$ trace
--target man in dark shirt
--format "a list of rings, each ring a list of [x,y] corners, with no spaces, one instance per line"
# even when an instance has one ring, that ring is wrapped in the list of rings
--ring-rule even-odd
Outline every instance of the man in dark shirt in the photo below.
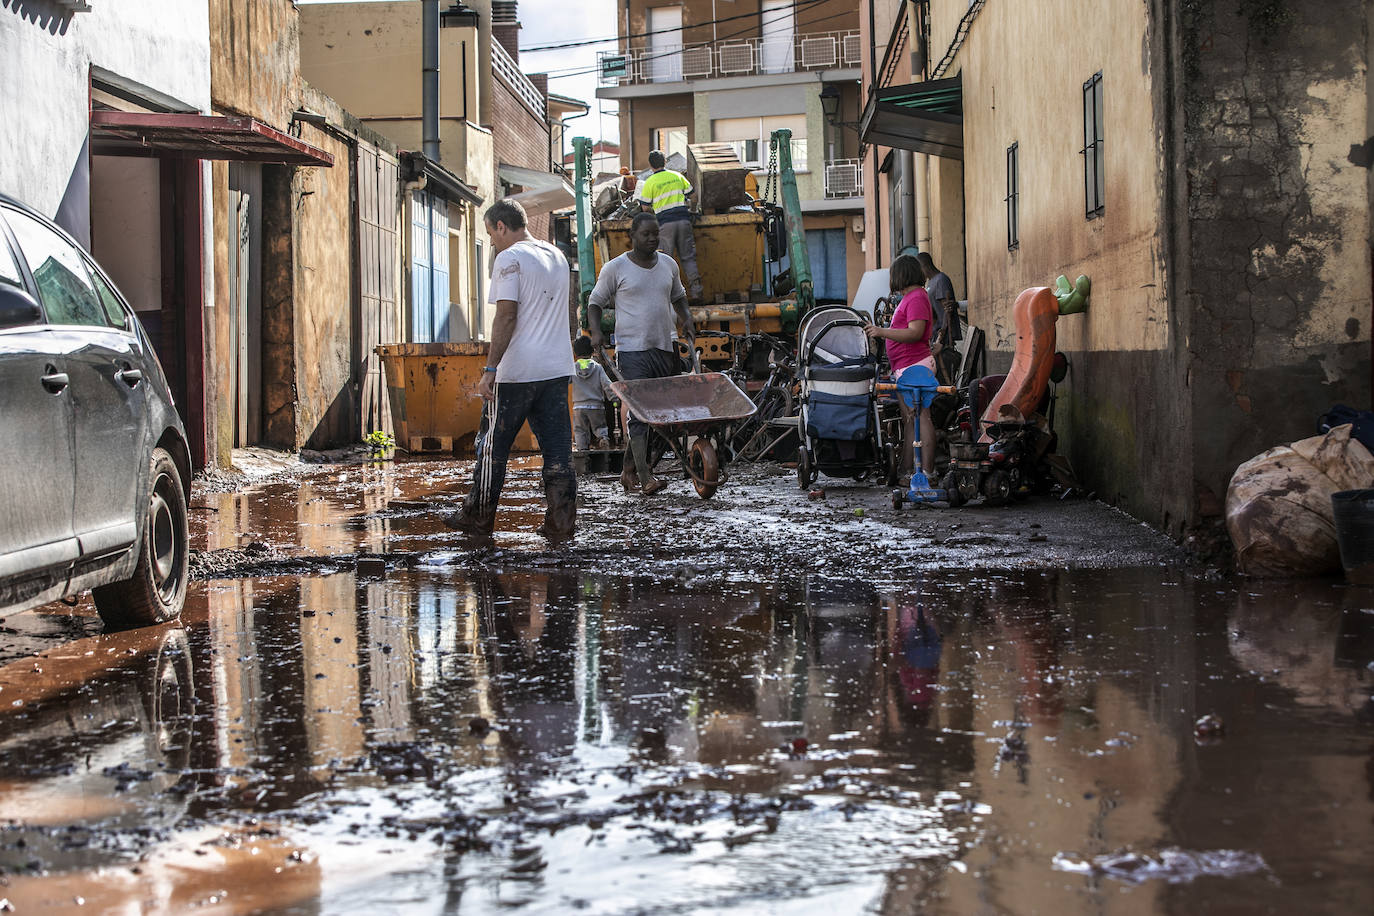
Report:
[[[950,278],[936,267],[932,257],[928,252],[920,252],[917,256],[925,276],[927,294],[942,320],[936,320],[941,344],[946,347],[953,347],[962,337],[958,316],[958,305]]]

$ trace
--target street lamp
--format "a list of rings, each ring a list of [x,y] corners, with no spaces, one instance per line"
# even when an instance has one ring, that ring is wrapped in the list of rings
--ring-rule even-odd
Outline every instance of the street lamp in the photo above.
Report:
[[[832,83],[824,86],[819,96],[824,116],[827,122],[834,126],[838,126],[838,115],[841,98],[840,89]]]

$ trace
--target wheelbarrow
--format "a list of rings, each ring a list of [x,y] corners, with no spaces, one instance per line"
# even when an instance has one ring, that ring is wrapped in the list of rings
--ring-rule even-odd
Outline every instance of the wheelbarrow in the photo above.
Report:
[[[627,407],[633,416],[646,424],[672,446],[700,497],[709,499],[726,479],[723,467],[725,449],[720,447],[728,424],[753,416],[757,405],[724,373],[697,373],[650,379],[622,380],[613,382],[611,388]],[[688,440],[695,436],[689,448]]]

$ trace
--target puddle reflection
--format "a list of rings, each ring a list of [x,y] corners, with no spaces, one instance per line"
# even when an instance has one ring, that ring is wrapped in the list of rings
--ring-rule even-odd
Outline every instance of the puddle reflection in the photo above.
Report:
[[[1374,738],[1370,713],[1374,624],[1369,591],[1314,584],[1277,585],[1260,593],[1189,580],[1160,583],[1160,571],[929,577],[899,590],[824,580],[702,587],[579,573],[456,574],[433,568],[367,582],[345,575],[203,583],[178,626],[90,637],[0,667],[0,853],[6,896],[19,909],[76,909],[71,900],[159,899],[162,912],[213,900],[214,912],[499,909],[715,912],[828,908],[942,912],[1117,909],[1194,912],[1215,903],[1235,909],[1374,908],[1366,855],[1374,837]],[[1225,738],[1200,745],[1192,723],[1206,712],[1225,719]]]

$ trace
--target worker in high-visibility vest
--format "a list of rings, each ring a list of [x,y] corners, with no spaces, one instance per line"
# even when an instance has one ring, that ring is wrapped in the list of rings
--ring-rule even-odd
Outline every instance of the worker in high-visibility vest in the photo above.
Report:
[[[660,229],[658,251],[679,259],[691,300],[700,301],[702,294],[702,286],[696,261],[696,251],[687,197],[695,192],[685,176],[675,170],[667,169],[665,156],[660,150],[649,152],[648,159],[653,174],[639,184],[636,195],[642,210],[655,213]]]

